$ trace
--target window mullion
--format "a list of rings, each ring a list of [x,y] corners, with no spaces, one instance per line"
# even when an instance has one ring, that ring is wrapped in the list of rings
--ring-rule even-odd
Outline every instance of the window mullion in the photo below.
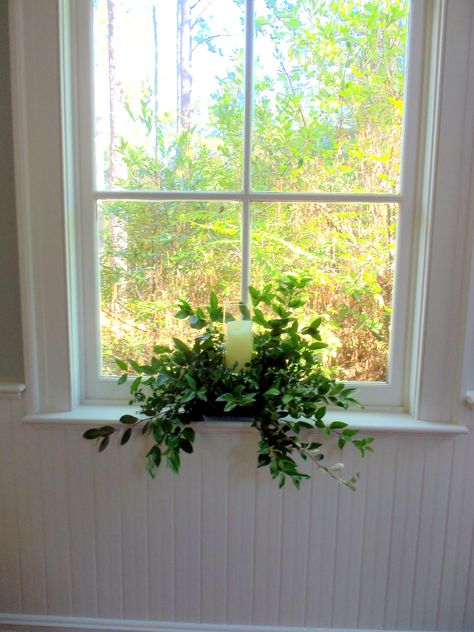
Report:
[[[243,158],[243,189],[244,197],[242,207],[241,240],[241,255],[242,259],[241,278],[241,300],[245,303],[248,299],[248,288],[250,281],[250,227],[251,223],[250,212],[251,170],[251,146],[253,111],[253,61],[254,53],[254,0],[246,0],[246,20],[244,88],[244,135]]]

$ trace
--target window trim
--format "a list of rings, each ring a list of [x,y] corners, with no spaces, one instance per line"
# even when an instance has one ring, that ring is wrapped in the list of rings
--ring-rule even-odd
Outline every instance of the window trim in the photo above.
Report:
[[[74,174],[74,165],[68,152],[67,134],[73,133],[66,127],[64,139],[61,123],[72,105],[60,91],[59,76],[63,86],[69,81],[64,67],[60,65],[59,23],[65,24],[72,4],[65,0],[46,0],[40,4],[22,0],[10,0],[15,161],[21,268],[23,316],[29,413],[72,411],[81,403],[79,356],[84,344],[79,344],[77,308],[81,301],[76,271],[72,267],[76,227],[73,220],[75,202],[64,183]],[[456,367],[466,363],[462,348],[467,335],[465,317],[468,261],[472,228],[469,224],[469,179],[472,156],[471,137],[464,129],[472,130],[473,106],[466,88],[472,81],[469,70],[472,59],[472,3],[468,0],[450,3],[445,0],[426,1],[426,22],[435,21],[428,57],[437,61],[425,69],[425,90],[426,130],[432,130],[425,155],[423,187],[418,196],[418,205],[421,210],[418,230],[419,254],[412,269],[417,271],[417,287],[412,296],[413,326],[410,339],[415,351],[409,361],[411,369],[405,371],[409,388],[408,412],[418,419],[449,422],[456,419],[462,397],[459,386],[467,380]],[[451,220],[446,217],[450,199],[457,200]],[[471,59],[461,56],[465,50],[471,50]],[[450,322],[449,333],[445,335],[445,322]]]

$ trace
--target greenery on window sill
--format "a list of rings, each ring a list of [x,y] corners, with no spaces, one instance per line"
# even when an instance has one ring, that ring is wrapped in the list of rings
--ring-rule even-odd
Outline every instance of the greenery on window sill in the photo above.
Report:
[[[328,405],[344,408],[359,404],[354,397],[355,390],[329,377],[321,365],[319,353],[326,346],[318,332],[323,318],[318,317],[306,326],[301,325],[297,316],[307,301],[305,290],[310,278],[287,275],[273,286],[267,285],[261,290],[249,288],[253,308],[251,317],[254,329],[252,357],[242,370],[237,370],[237,366],[226,367],[223,310],[215,293],[211,293],[209,304],[206,308],[194,308],[185,300],[180,300],[177,318],[186,319],[190,327],[198,332],[191,345],[175,338],[172,347],[155,346],[155,354],[148,365],[139,364],[132,359],[116,361],[123,373],[118,382],[123,383],[133,374],[130,390],[132,395],[131,403],[140,406],[140,417],[128,413],[120,418],[123,428],[108,426],[87,429],[83,438],[98,440],[99,452],[108,448],[112,433],[121,432],[120,445],[126,444],[134,431],[139,430],[152,443],[146,457],[146,470],[154,477],[163,460],[174,473],[179,472],[182,453],[192,453],[195,434],[191,424],[213,416],[224,419],[228,416],[249,417],[260,435],[257,466],[269,468],[271,476],[283,487],[288,477],[298,489],[302,480],[310,478],[310,474],[301,467],[301,461],[308,461],[343,485],[354,490],[358,477],[357,473],[347,479],[342,476],[343,463],[326,464],[323,450],[328,439],[335,435],[341,450],[347,443],[355,446],[363,457],[370,450],[373,437],[358,438],[358,430],[341,421],[324,422]],[[305,437],[307,429],[319,429],[321,439],[309,442]]]

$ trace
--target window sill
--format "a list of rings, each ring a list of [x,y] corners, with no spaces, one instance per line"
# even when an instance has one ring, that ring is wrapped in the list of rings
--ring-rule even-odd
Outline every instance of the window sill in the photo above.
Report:
[[[16,382],[0,382],[0,400],[5,399],[21,399],[26,388],[25,384]]]
[[[420,421],[405,413],[362,411],[328,411],[325,421],[341,420],[353,427],[370,434],[397,435],[446,438],[468,433],[468,428],[461,424]],[[44,413],[28,415],[23,418],[24,422],[46,427],[81,428],[106,424],[117,426],[121,425],[118,420],[121,415],[134,412],[133,407],[126,406],[96,405],[85,405],[68,412]],[[254,432],[248,421],[235,421],[224,420],[199,422],[199,429],[208,432]]]

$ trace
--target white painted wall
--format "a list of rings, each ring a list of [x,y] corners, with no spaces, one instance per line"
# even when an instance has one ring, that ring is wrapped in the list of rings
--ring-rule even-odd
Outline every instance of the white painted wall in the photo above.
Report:
[[[354,454],[347,464],[361,470],[360,488],[355,494],[318,475],[298,493],[290,487],[279,490],[264,471],[255,472],[256,439],[252,433],[233,431],[199,433],[196,454],[184,460],[179,479],[164,469],[154,482],[143,471],[139,443],[98,455],[92,444],[81,439],[81,430],[21,423],[22,400],[0,400],[0,612],[164,621],[378,629],[474,630],[474,537],[474,435],[438,439],[379,436],[375,453],[363,462]]]

